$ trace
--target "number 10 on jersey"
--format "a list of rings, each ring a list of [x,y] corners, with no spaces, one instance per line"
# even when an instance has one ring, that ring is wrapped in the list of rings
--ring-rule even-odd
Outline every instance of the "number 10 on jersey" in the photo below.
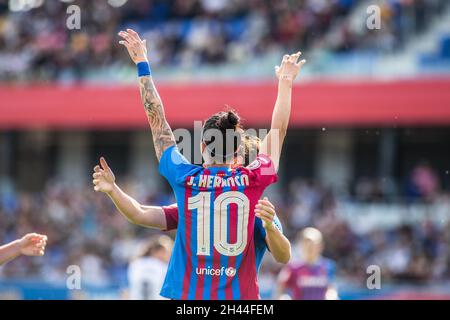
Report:
[[[228,256],[236,256],[242,253],[246,247],[248,234],[247,230],[248,224],[250,207],[248,198],[244,193],[237,191],[228,191],[221,194],[215,199],[211,208],[211,192],[200,192],[195,196],[188,198],[188,210],[197,210],[197,255],[203,255],[208,256],[212,254],[210,246],[211,215],[214,215],[214,226],[213,241],[214,247],[220,254]],[[228,209],[231,204],[237,205],[237,222],[236,226],[230,226],[230,228],[236,227],[236,232],[237,238],[235,243],[228,243]]]

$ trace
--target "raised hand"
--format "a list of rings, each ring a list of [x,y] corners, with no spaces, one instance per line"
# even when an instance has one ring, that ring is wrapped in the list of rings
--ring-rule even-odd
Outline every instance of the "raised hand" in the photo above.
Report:
[[[47,241],[47,236],[35,233],[27,234],[20,239],[19,242],[20,254],[28,256],[43,256],[45,252],[45,249]]]
[[[129,54],[134,63],[136,64],[140,62],[148,61],[147,59],[147,55],[146,40],[143,40],[139,37],[138,33],[131,29],[127,29],[126,31],[121,31],[117,34],[124,40],[119,41],[119,44],[123,45],[126,47]]]
[[[115,182],[115,178],[114,174],[103,157],[100,157],[100,166],[96,165],[94,168],[93,178],[94,190],[97,192],[111,193],[113,190]]]
[[[298,61],[300,57],[301,53],[300,51],[296,53],[289,55],[284,55],[282,60],[280,66],[275,66],[275,74],[279,80],[287,80],[294,81],[301,68],[306,62],[305,58],[304,60]]]

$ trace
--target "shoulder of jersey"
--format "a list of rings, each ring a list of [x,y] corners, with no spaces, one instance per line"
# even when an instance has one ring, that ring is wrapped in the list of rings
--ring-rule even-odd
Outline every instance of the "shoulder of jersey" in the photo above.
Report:
[[[261,163],[259,159],[256,159],[251,163],[247,166],[248,171],[249,170],[254,170],[258,169],[261,165]]]

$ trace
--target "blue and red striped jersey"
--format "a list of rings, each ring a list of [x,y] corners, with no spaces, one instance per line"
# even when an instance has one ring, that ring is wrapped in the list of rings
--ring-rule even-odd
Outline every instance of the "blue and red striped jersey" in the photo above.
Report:
[[[268,156],[260,155],[249,166],[232,169],[224,167],[210,167],[206,168],[189,163],[178,150],[175,145],[165,151],[160,159],[159,172],[167,179],[175,194],[178,207],[178,225],[173,252],[161,293],[165,297],[175,299],[259,299],[257,279],[257,264],[254,239],[255,219],[254,208],[266,187],[278,179],[272,161]]]
[[[291,263],[284,267],[280,273],[279,280],[286,288],[289,292],[293,300],[325,300],[327,290],[333,284],[335,271],[335,264],[332,260],[322,257],[316,263],[310,264],[303,262]]]
[[[256,267],[258,273],[258,271],[265,253],[268,248],[266,241],[266,231],[263,226],[262,220],[256,216],[255,221],[254,234]],[[178,208],[176,204],[171,205],[162,207],[165,217],[167,225],[165,231],[174,230],[178,228]],[[273,222],[277,229],[283,234],[283,230],[282,225],[277,215],[275,214]]]

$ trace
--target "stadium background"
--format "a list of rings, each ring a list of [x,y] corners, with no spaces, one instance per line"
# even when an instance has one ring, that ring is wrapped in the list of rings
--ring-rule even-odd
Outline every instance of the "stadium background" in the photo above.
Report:
[[[324,233],[326,244],[325,255],[337,261],[337,286],[341,299],[392,298],[450,298],[450,60],[450,2],[442,0],[306,0],[300,1],[232,0],[104,0],[95,1],[4,0],[0,4],[0,244],[32,231],[48,234],[50,242],[44,258],[20,258],[0,268],[0,298],[46,299],[123,298],[127,286],[126,267],[139,244],[156,231],[133,226],[120,216],[105,195],[92,192],[91,171],[100,155],[105,156],[116,174],[118,184],[143,203],[168,204],[174,201],[170,190],[158,174],[149,130],[139,99],[134,68],[124,50],[117,43],[117,30],[133,26],[147,39],[150,60],[171,125],[191,129],[194,120],[201,120],[226,104],[235,107],[244,118],[247,127],[267,128],[276,94],[273,67],[284,53],[300,49],[308,62],[299,78],[294,94],[292,119],[282,159],[280,182],[269,190],[269,197],[276,205],[287,235],[293,240],[297,231],[306,226],[316,226]],[[259,280],[263,297],[270,297],[279,267],[268,254],[260,271]],[[65,286],[67,265],[78,264],[83,270],[81,291],[68,291]],[[366,266],[380,264],[382,272],[382,290],[366,289]],[[81,7],[81,30],[68,30],[66,9],[71,3]],[[381,30],[369,30],[366,26],[368,5],[378,5],[381,9]]]

